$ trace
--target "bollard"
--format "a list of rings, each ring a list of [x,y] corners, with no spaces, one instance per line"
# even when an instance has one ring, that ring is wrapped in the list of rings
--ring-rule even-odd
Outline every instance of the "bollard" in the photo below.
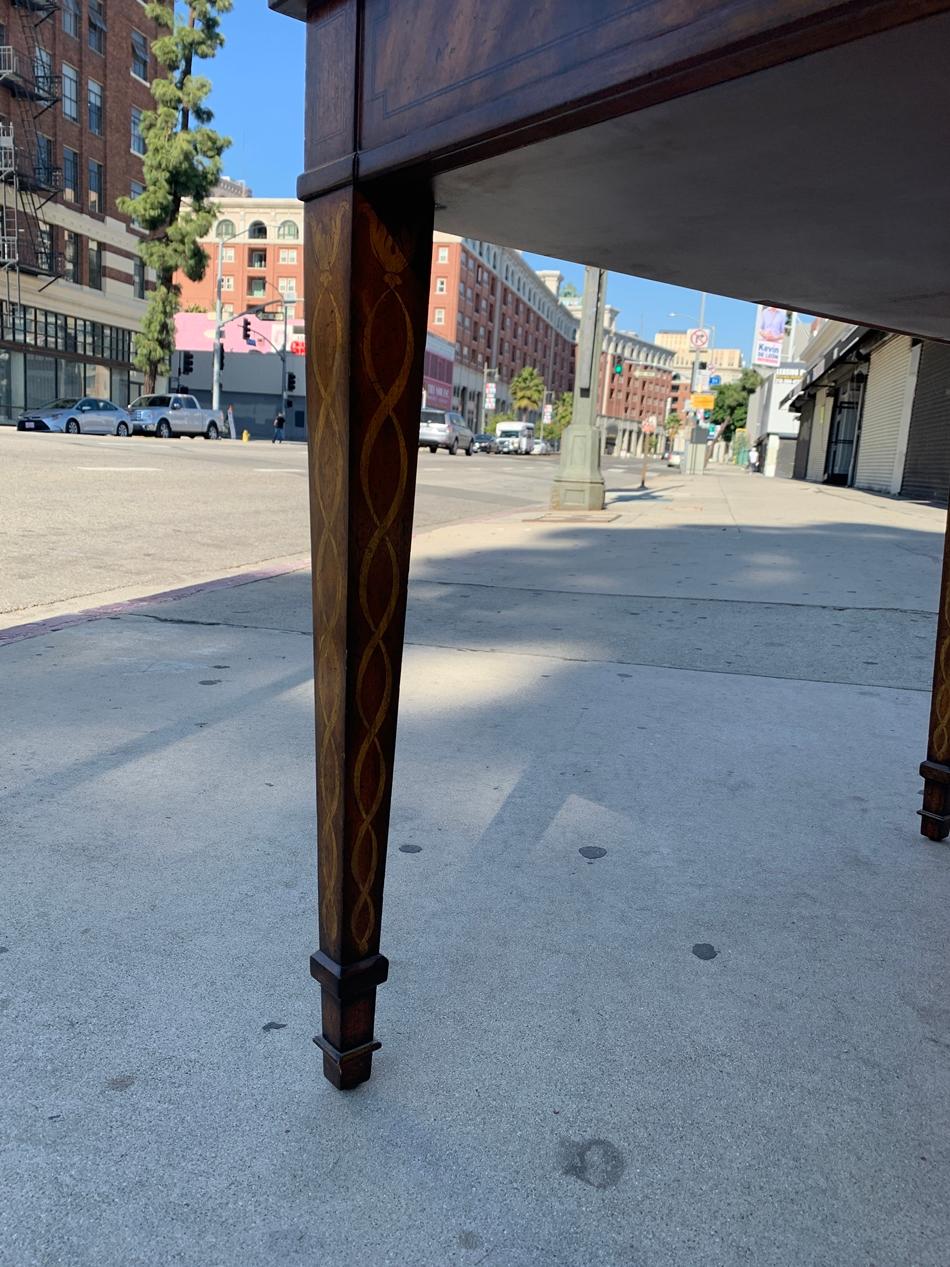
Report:
[[[250,439],[250,434],[248,430],[244,429],[242,433],[242,442],[247,443]]]

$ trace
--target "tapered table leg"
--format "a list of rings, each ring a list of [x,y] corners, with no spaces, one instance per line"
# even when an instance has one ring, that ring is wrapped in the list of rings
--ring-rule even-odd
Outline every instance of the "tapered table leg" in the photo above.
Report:
[[[921,833],[933,841],[943,841],[950,833],[950,516],[948,518],[938,612],[938,622],[927,756],[919,770],[925,781],[921,820]]]
[[[323,1050],[324,1075],[339,1089],[349,1089],[371,1077],[376,987],[387,978],[388,962],[379,949],[417,457],[434,207],[427,184],[404,179],[334,191],[307,203],[305,219],[306,285],[308,320],[308,435],[313,581],[319,913],[319,950],[311,957],[311,972],[322,990],[322,1033],[314,1040]]]

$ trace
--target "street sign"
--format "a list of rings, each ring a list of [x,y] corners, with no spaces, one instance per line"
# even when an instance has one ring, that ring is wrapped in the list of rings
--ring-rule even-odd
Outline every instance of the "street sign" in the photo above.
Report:
[[[302,339],[293,339],[290,344],[290,351],[292,355],[306,356],[306,341]]]
[[[547,425],[551,424],[553,417],[553,406],[549,403],[544,406],[543,411],[543,423]]]
[[[689,347],[694,351],[701,351],[705,350],[709,347],[710,339],[710,328],[692,328],[687,331],[687,336]]]
[[[709,379],[709,386],[713,387],[721,385],[721,375],[712,375]]]
[[[656,423],[648,421],[642,424],[641,429],[644,434],[653,434],[656,429]]]
[[[690,398],[690,407],[697,411],[711,410],[715,404],[715,396],[711,393],[694,393]]]
[[[490,381],[485,383],[485,410],[494,410],[496,406],[496,382]]]

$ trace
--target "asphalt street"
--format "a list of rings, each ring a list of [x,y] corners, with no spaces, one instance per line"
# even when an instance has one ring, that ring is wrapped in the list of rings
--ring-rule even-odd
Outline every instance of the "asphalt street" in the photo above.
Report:
[[[203,581],[243,569],[271,565],[305,555],[309,548],[305,447],[298,443],[215,443],[185,438],[167,442],[146,438],[32,435],[1,429],[0,434],[0,576],[0,627]],[[414,527],[418,533],[452,522],[546,502],[556,460],[434,454],[420,452]]]

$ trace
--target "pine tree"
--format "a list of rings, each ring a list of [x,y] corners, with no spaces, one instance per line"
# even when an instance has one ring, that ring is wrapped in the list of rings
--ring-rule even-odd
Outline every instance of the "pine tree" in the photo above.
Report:
[[[144,191],[139,197],[119,197],[116,206],[149,233],[139,246],[140,258],[156,275],[156,287],[151,293],[140,333],[136,336],[134,362],[145,376],[144,392],[153,392],[157,375],[169,373],[175,338],[175,318],[181,298],[173,277],[179,268],[190,280],[202,280],[208,260],[199,240],[210,232],[216,212],[209,195],[221,175],[221,153],[231,142],[211,129],[213,114],[205,103],[212,86],[208,78],[192,73],[195,60],[210,60],[225,42],[220,32],[220,15],[231,10],[233,0],[189,0],[188,8],[177,14],[174,5],[151,0],[145,12],[166,31],[153,42],[152,50],[163,73],[150,85],[156,108],[142,114],[141,128],[146,148],[144,159]]]

